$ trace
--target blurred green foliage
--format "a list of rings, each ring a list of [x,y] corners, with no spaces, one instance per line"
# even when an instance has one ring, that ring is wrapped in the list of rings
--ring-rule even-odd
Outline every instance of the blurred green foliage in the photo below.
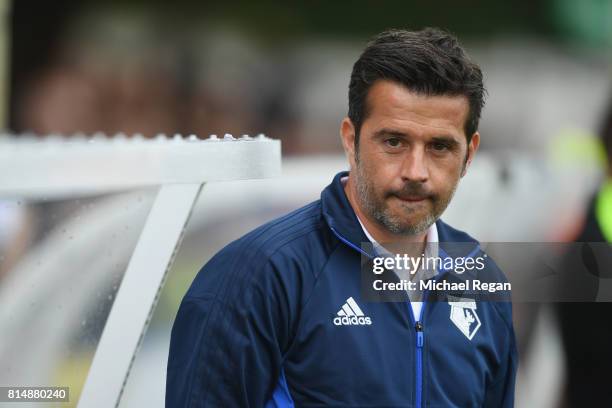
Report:
[[[565,39],[573,43],[582,44],[597,47],[608,47],[612,46],[612,0],[555,0],[551,2],[554,20]]]
[[[231,24],[261,38],[274,41],[291,40],[301,37],[322,36],[338,38],[348,38],[368,36],[389,27],[420,28],[426,26],[436,26],[443,27],[464,37],[503,34],[532,35],[548,35],[554,31],[548,11],[550,3],[540,0],[472,0],[402,1],[398,0],[376,1],[312,1],[284,2],[267,0],[257,1],[244,0],[219,2],[201,1],[176,1],[171,3],[160,0],[111,0],[111,4],[122,7],[133,7],[160,8],[166,17],[174,15],[177,21],[194,18],[215,23]]]
[[[566,42],[591,46],[612,46],[612,0],[464,0],[408,1],[404,0],[314,1],[295,1],[257,0],[212,1],[178,0],[171,2],[160,0],[83,0],[78,2],[81,9],[89,6],[148,12],[159,17],[159,24],[172,27],[194,23],[209,26],[227,26],[244,32],[253,38],[276,45],[283,42],[292,43],[303,38],[319,37],[351,40],[366,38],[387,28],[403,28],[416,29],[428,26],[442,27],[466,39],[488,41],[500,36],[536,37],[557,42]]]

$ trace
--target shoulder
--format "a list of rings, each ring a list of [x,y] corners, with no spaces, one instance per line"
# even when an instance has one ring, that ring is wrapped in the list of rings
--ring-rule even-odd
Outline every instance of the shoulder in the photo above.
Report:
[[[223,257],[239,255],[248,258],[255,256],[269,258],[278,251],[290,246],[313,232],[319,231],[324,225],[324,221],[321,215],[321,205],[320,201],[315,201],[290,213],[261,225],[228,245],[217,254],[217,257]]]
[[[186,297],[200,297],[204,293],[217,292],[229,286],[229,281],[238,282],[242,285],[253,286],[270,285],[273,279],[275,285],[284,285],[292,281],[291,286],[297,281],[303,281],[297,274],[311,272],[325,262],[333,242],[321,213],[321,204],[318,200],[262,225],[227,245],[208,261],[197,275]]]
[[[494,279],[500,282],[507,282],[505,275],[490,255],[485,252],[479,241],[465,232],[452,227],[439,219],[436,224],[437,225],[440,245],[446,252],[452,256],[471,257],[471,258],[482,257],[485,266],[484,271],[489,279]]]
[[[438,235],[440,242],[458,242],[474,243],[479,244],[478,240],[474,238],[467,233],[451,226],[440,219],[436,221],[436,226],[438,231]]]

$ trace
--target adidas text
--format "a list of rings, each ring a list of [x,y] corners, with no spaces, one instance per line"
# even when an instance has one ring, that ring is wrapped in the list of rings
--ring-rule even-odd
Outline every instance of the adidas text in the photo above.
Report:
[[[342,317],[338,316],[333,319],[333,323],[338,326],[343,325],[371,325],[372,323],[370,317],[355,317],[357,316],[350,317],[346,316]]]

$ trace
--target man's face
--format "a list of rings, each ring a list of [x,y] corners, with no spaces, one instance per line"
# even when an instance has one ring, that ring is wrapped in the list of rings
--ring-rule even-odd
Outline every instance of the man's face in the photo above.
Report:
[[[479,135],[475,132],[469,146],[463,129],[469,110],[468,99],[462,96],[423,96],[412,92],[400,84],[385,80],[379,80],[370,88],[367,98],[368,115],[362,124],[357,151],[354,146],[354,128],[348,117],[344,120],[341,130],[344,146],[348,153],[351,164],[351,177],[356,188],[356,199],[361,210],[370,218],[394,234],[413,235],[422,233],[441,215],[448,205],[462,176],[478,147]]]

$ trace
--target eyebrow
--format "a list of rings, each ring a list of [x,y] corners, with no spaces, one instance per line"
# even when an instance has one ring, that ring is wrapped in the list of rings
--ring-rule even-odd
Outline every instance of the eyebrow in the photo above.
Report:
[[[452,136],[448,136],[444,135],[442,136],[438,136],[431,138],[431,142],[444,144],[450,148],[455,148],[459,146],[460,144],[459,142],[455,140]]]
[[[400,131],[386,128],[384,128],[375,132],[374,135],[375,138],[379,138],[385,136],[387,136],[408,137],[408,134],[405,133]]]

